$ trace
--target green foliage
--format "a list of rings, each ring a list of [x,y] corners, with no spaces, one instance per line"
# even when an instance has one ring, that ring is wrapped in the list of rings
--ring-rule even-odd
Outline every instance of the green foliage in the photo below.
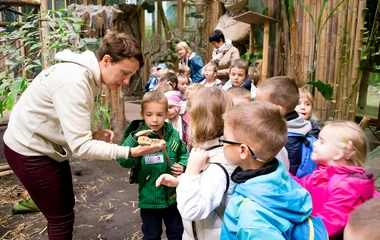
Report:
[[[371,160],[378,157],[380,154],[380,146],[378,146],[368,154],[367,159],[367,160]]]
[[[266,6],[264,1],[262,0],[249,0],[248,3],[248,9],[251,11],[259,13],[267,16],[268,14],[268,9]],[[255,41],[256,46],[260,48],[261,47],[263,46],[263,27],[258,27],[256,26],[254,31]]]
[[[311,85],[316,88],[318,89],[318,90],[326,100],[333,100],[332,95],[333,97],[333,88],[331,84],[325,83],[320,80],[316,81],[309,81],[305,84],[307,85]]]
[[[313,85],[312,92],[313,97],[315,93],[315,86],[325,99],[332,100],[332,95],[333,89],[330,84],[326,84],[320,81],[321,80],[316,81],[316,65],[319,42],[320,36],[324,27],[339,7],[343,4],[345,0],[341,0],[336,6],[328,15],[325,21],[322,23],[322,18],[326,9],[327,4],[329,0],[323,0],[322,5],[317,18],[311,13],[307,5],[302,0],[298,0],[298,1],[309,15],[312,22],[314,26],[314,37],[312,53],[313,61],[312,69],[309,70],[310,75],[308,84]],[[294,1],[290,0],[283,0],[286,2],[285,5],[289,5]]]
[[[84,42],[80,37],[81,29],[84,24],[81,18],[72,17],[71,11],[64,9],[54,11],[50,10],[37,14],[27,15],[23,22],[14,22],[8,26],[12,31],[1,33],[1,37],[4,39],[6,44],[0,46],[0,51],[6,56],[6,67],[0,75],[0,114],[2,115],[5,110],[11,111],[16,101],[18,95],[22,93],[43,68],[43,61],[45,66],[49,66],[55,64],[54,55],[55,53],[64,49],[68,49],[74,52],[79,52],[86,47]],[[45,34],[45,47],[43,47],[40,35],[41,27],[46,22],[48,30]]]
[[[256,60],[258,59],[262,59],[263,57],[263,52],[261,51],[254,51],[253,53],[251,52],[247,52],[244,54],[240,56],[240,58],[248,62],[249,64],[249,66],[255,66],[256,64]]]
[[[101,122],[103,127],[106,129],[110,129],[110,125],[111,113],[110,115],[108,106],[103,105],[99,100],[100,99],[96,100],[97,107],[96,108],[96,113],[93,119],[98,122],[99,121]]]
[[[366,28],[362,28],[361,31],[363,31],[363,41],[367,45],[363,48],[358,49],[362,54],[361,63],[361,67],[376,72],[380,72],[380,22],[379,24],[380,18],[380,4],[378,4],[375,15],[373,18],[373,23],[369,25],[371,27],[370,31]]]

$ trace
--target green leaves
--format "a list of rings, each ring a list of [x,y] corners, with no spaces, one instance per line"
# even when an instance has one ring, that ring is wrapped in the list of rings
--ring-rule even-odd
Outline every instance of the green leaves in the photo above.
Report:
[[[326,100],[333,100],[332,95],[333,97],[333,88],[331,84],[325,83],[320,80],[319,80],[315,82],[313,81],[309,81],[305,84],[307,85],[311,85],[317,88],[318,90]]]
[[[110,125],[111,115],[109,112],[109,108],[106,106],[98,102],[98,100],[96,100],[97,107],[96,111],[96,115],[92,118],[96,121],[101,121],[102,125],[105,129],[110,129]]]
[[[380,146],[377,146],[374,150],[369,153],[367,157],[367,160],[371,160],[378,157],[380,154]]]
[[[1,37],[5,40],[6,45],[0,45],[0,50],[6,57],[6,64],[9,70],[0,73],[0,115],[5,110],[12,110],[18,95],[24,91],[32,80],[34,79],[41,70],[42,64],[42,57],[46,57],[49,61],[47,65],[51,65],[55,63],[54,56],[55,52],[65,49],[69,49],[73,51],[78,51],[85,46],[84,42],[80,40],[79,36],[83,23],[82,19],[71,16],[71,11],[64,9],[53,11],[49,10],[42,13],[26,15],[24,21],[11,23],[10,27],[20,26],[13,31],[1,33]],[[43,52],[40,34],[40,23],[42,19],[42,14],[44,14],[44,20],[50,29],[45,36],[47,40],[46,47]]]

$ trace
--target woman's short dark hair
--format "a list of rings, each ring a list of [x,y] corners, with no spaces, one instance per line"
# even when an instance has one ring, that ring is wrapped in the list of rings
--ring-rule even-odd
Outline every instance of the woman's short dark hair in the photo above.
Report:
[[[144,65],[143,56],[141,50],[140,45],[133,36],[124,33],[110,32],[105,35],[105,36],[100,46],[98,51],[97,56],[98,61],[101,61],[105,55],[109,55],[114,63],[118,62],[123,59],[128,58],[135,58],[139,63],[141,69]]]
[[[218,29],[214,30],[210,35],[209,40],[210,44],[211,42],[215,42],[219,43],[222,42],[220,41],[225,42],[225,37],[222,31]]]

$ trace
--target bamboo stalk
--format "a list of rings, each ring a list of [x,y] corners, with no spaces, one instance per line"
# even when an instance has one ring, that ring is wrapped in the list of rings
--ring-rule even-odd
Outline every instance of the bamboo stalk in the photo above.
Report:
[[[263,61],[262,74],[262,78],[260,79],[264,80],[267,79],[268,75],[268,62],[269,38],[269,31],[270,25],[269,21],[266,21],[264,24],[264,32],[263,49]]]
[[[334,71],[336,64],[336,42],[337,34],[339,34],[338,30],[338,21],[339,11],[335,12],[331,19],[331,23],[329,37],[330,37],[329,41],[328,46],[330,46],[327,50],[329,55],[328,68],[329,69],[327,75],[328,83],[332,85],[335,88],[335,69]],[[331,103],[330,101],[327,108],[328,114],[325,119],[327,119],[334,116],[334,106],[336,105]],[[330,11],[331,11],[338,2],[336,0],[332,1],[331,0]],[[336,90],[334,89],[333,96],[333,99],[336,99],[335,94],[336,96]]]
[[[297,79],[298,66],[297,55],[299,52],[298,30],[297,20],[296,18],[297,14],[294,12],[296,11],[294,7],[292,5],[292,8],[290,16],[290,27],[289,31],[290,35],[290,41],[289,45],[290,49],[289,50],[290,58],[291,74],[290,76],[294,77]]]
[[[339,67],[339,71],[338,90],[339,94],[336,100],[337,100],[337,104],[338,110],[337,119],[342,119],[343,115],[344,107],[344,103],[343,99],[344,95],[344,67],[345,55],[346,47],[342,46],[347,43],[346,42],[346,30],[345,28],[347,20],[347,14],[349,3],[349,1],[345,1],[344,5],[344,9],[341,13],[340,20],[340,28],[344,30],[341,33],[343,37],[340,38],[340,43],[339,41],[338,45],[340,49]]]
[[[308,13],[304,10],[304,21],[303,25],[305,26],[305,30],[303,36],[304,36],[303,39],[303,63],[304,81],[306,82],[310,80],[308,76],[309,76],[309,72],[308,72],[310,69],[309,61],[310,43],[311,38],[310,37],[310,25],[311,27],[310,21],[310,17]],[[309,0],[305,0],[304,2],[307,6],[308,5],[310,4]]]
[[[275,76],[279,75],[281,70],[280,69],[282,59],[280,59],[281,54],[280,53],[280,48],[279,48],[281,41],[281,28],[280,24],[277,23],[273,26],[275,26],[275,42],[274,61],[274,66],[273,64],[274,72],[274,76]],[[278,14],[280,12],[279,9],[278,1],[275,1],[275,9],[277,10],[276,13],[277,13],[275,17],[274,15],[274,18],[279,19]]]
[[[358,49],[361,47],[362,43],[363,33],[360,29],[364,27],[364,8],[366,8],[366,1],[364,0],[359,0],[359,4],[357,14],[357,19],[358,19],[356,27],[356,35],[354,49],[353,47],[352,52],[354,52],[352,62],[353,60],[352,69],[352,80],[355,87],[357,80],[358,82],[359,71],[360,57],[361,59],[360,53]],[[348,117],[348,119],[353,121],[355,119],[356,103],[357,89],[353,89],[354,93],[351,99],[352,112],[349,112]]]
[[[279,45],[280,47],[281,39],[281,27],[279,23],[276,23],[275,26],[275,40],[276,40],[274,56],[274,64],[273,68],[274,76],[276,76],[280,74],[282,75],[284,75],[280,73],[284,71],[283,70],[281,67],[283,65],[280,63],[284,60],[281,57],[282,55],[280,51],[281,51]],[[279,5],[277,0],[275,3],[276,4],[277,14],[274,18],[279,19]]]
[[[322,80],[320,81],[326,82],[326,79],[324,79],[326,68],[326,40],[327,30],[327,26],[326,24],[322,30],[321,28],[320,38],[318,44],[319,45],[318,52],[318,56],[317,60],[318,62],[317,67],[318,65],[317,76],[318,76],[317,80]],[[323,97],[320,97],[319,106],[319,107],[321,111],[321,117],[323,120],[326,116],[325,110],[324,106],[326,101]],[[324,22],[327,18],[328,9],[325,9],[322,16],[322,22]]]
[[[349,7],[347,13],[347,20],[346,25],[348,32],[347,30],[346,45],[345,57],[344,68],[344,90],[343,88],[345,98],[344,105],[343,117],[346,118],[347,114],[351,107],[348,104],[347,98],[348,98],[349,91],[350,87],[349,87],[351,82],[350,79],[350,70],[349,72],[350,66],[350,53],[351,49],[349,49],[349,48],[351,44],[351,34],[352,34],[351,30],[351,25],[353,20],[351,15],[354,8],[355,2],[357,2],[357,0],[350,0],[349,3]]]

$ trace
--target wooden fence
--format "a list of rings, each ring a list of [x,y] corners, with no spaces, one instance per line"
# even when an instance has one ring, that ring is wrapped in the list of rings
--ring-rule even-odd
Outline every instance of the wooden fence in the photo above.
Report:
[[[335,12],[320,31],[317,51],[315,56],[316,62],[316,79],[332,85],[334,92],[332,101],[325,100],[320,93],[316,91],[314,106],[316,116],[323,120],[332,119],[354,119],[355,113],[359,72],[358,68],[360,61],[360,49],[362,45],[366,0],[345,0]],[[296,78],[300,87],[310,80],[314,63],[313,59],[316,28],[315,24],[317,20],[324,1],[320,0],[303,0],[314,18],[314,22],[303,6],[297,1],[293,1],[289,22],[288,22],[283,1],[273,0],[265,0],[270,16],[281,20],[281,23],[273,25],[271,32],[273,42],[270,53],[271,64],[269,65],[270,75],[288,75]],[[333,10],[337,7],[341,0],[329,0],[321,16],[321,23],[325,21]]]

